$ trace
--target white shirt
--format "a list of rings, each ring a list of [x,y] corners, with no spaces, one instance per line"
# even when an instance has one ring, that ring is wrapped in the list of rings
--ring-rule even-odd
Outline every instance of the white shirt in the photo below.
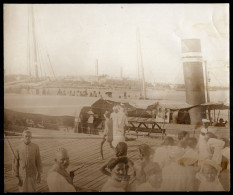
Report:
[[[63,176],[56,172],[51,172],[48,174],[47,181],[47,182],[49,189],[50,192],[76,192],[76,190],[73,185],[72,185],[69,183],[68,182]]]
[[[93,123],[94,118],[91,114],[90,117],[88,119],[88,123]]]

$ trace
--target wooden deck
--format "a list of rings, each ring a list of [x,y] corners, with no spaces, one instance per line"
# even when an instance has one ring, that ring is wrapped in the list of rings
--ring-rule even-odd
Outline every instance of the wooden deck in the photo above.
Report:
[[[97,136],[91,135],[92,136],[71,138],[67,137],[45,138],[40,137],[32,139],[32,143],[33,142],[39,145],[40,149],[43,167],[43,171],[41,183],[37,187],[37,192],[48,192],[48,189],[46,180],[48,171],[53,164],[54,156],[54,151],[58,146],[66,148],[68,150],[70,158],[70,167],[67,169],[70,170],[76,166],[83,164],[86,165],[77,171],[74,180],[74,184],[79,187],[86,188],[91,190],[100,191],[108,176],[103,175],[99,170],[103,164],[107,162],[111,158],[115,155],[113,150],[109,146],[107,142],[104,145],[104,160],[101,159],[100,150],[101,136]],[[17,179],[12,176],[11,166],[13,155],[10,150],[8,142],[5,137],[4,150],[4,192],[18,192],[17,183]],[[146,143],[153,147],[158,146],[162,141],[162,137],[153,138],[143,137],[139,137],[134,141],[128,141],[128,157],[135,162],[138,160],[138,146],[143,143]],[[20,138],[12,138],[8,137],[8,140],[13,148],[15,149],[20,141]]]

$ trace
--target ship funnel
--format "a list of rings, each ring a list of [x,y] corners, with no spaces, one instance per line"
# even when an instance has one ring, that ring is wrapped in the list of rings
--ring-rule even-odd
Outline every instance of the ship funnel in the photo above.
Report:
[[[200,39],[183,39],[181,44],[182,48],[182,58],[184,77],[186,93],[186,101],[188,104],[195,105],[205,103],[205,95],[204,80],[202,60],[201,45]],[[201,122],[202,118],[206,117],[205,110],[199,107],[197,107],[189,110],[190,117],[191,121],[192,122],[190,123],[195,125]]]

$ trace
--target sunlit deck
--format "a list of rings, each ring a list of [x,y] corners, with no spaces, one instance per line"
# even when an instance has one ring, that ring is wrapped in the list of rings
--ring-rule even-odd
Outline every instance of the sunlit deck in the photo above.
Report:
[[[42,192],[48,192],[48,189],[46,180],[48,171],[53,164],[54,156],[54,152],[57,146],[64,147],[69,151],[70,159],[70,167],[67,169],[71,170],[80,165],[84,164],[85,166],[77,171],[74,180],[74,184],[79,187],[87,189],[96,191],[100,191],[102,186],[106,182],[107,176],[103,175],[99,170],[103,164],[107,162],[111,157],[114,157],[114,152],[109,146],[107,142],[104,145],[104,160],[101,159],[100,148],[101,136],[97,136],[93,135],[90,136],[85,134],[86,135],[74,136],[56,136],[56,138],[52,138],[51,135],[48,137],[34,137],[31,141],[39,145],[40,149],[43,167],[42,181],[37,187],[37,191]],[[4,191],[9,192],[18,192],[17,183],[17,178],[12,177],[11,166],[13,155],[10,150],[9,145],[5,137],[4,150],[4,184],[5,188]],[[151,138],[139,136],[136,141],[128,141],[127,143],[129,147],[128,150],[128,157],[134,161],[134,162],[138,160],[138,146],[143,143],[146,143],[154,147],[155,147],[161,143],[162,139],[159,135],[157,138]],[[13,148],[14,150],[20,141],[20,137],[7,137],[8,140]]]

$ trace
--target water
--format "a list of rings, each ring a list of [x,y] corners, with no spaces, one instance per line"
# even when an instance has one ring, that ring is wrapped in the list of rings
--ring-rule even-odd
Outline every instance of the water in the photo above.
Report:
[[[147,89],[147,94],[148,98],[156,99],[171,100],[177,101],[186,102],[186,98],[185,91],[167,90],[163,90]],[[209,93],[210,97],[210,101],[213,102],[220,102],[218,101],[225,102],[229,102],[229,90],[217,90],[215,91],[210,91]]]

